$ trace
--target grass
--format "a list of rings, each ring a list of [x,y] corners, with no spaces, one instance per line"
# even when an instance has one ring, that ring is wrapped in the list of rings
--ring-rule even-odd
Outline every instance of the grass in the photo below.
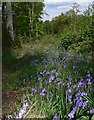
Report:
[[[66,120],[68,119],[68,114],[71,112],[75,105],[74,101],[73,104],[69,104],[69,102],[67,98],[68,97],[65,91],[66,91],[70,88],[71,90],[73,86],[79,82],[82,77],[85,81],[86,79],[86,75],[87,71],[91,71],[90,72],[91,77],[93,74],[92,62],[87,60],[89,59],[88,58],[83,56],[82,54],[80,55],[75,52],[63,51],[59,48],[60,44],[60,40],[57,38],[50,36],[46,36],[46,38],[44,37],[40,40],[34,41],[30,43],[24,44],[23,44],[21,48],[13,49],[12,50],[12,54],[9,50],[9,52],[5,52],[3,56],[4,71],[3,76],[4,82],[3,87],[3,91],[8,92],[13,91],[17,91],[17,94],[19,97],[16,103],[16,107],[13,114],[13,111],[12,114],[14,117],[18,114],[16,113],[21,109],[20,105],[27,101],[29,102],[29,106],[27,109],[26,114],[22,117],[27,118],[31,118],[36,117],[41,118],[41,117],[45,118],[52,119],[54,115],[56,115],[60,118]],[[85,106],[85,112],[81,111],[81,107],[77,108],[77,113],[76,117],[82,116],[85,117],[88,110],[92,109],[93,103],[93,92],[90,93],[90,91],[88,87],[92,88],[92,85],[87,85],[87,83],[85,83],[85,88],[81,88],[83,92],[87,92],[88,96],[89,97],[83,97],[83,101],[84,101],[88,100],[88,106],[89,107]],[[76,96],[77,92],[79,93],[79,88],[77,88],[77,90],[76,94],[74,89],[71,94],[73,96],[71,97]],[[69,77],[73,78],[72,79],[72,82],[69,88],[66,86],[69,82]],[[37,92],[32,91],[32,88],[36,88]],[[42,93],[42,91],[45,87],[46,91]],[[25,96],[25,98],[22,98],[23,93]],[[20,103],[17,105],[18,101]],[[46,80],[50,80],[50,82],[48,81]],[[75,66],[74,68],[72,67]],[[69,92],[68,95],[70,94]],[[91,100],[92,102],[89,101]]]

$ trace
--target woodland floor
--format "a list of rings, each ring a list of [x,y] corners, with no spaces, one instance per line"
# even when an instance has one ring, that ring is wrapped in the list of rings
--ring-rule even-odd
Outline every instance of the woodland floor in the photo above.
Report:
[[[12,83],[10,86],[10,82],[9,82],[11,78],[11,77],[13,73],[14,79],[15,79],[17,72],[18,70],[18,72],[22,72],[21,70],[25,68],[20,64],[24,61],[26,61],[27,66],[29,64],[29,60],[26,58],[30,57],[30,61],[34,62],[32,61],[35,59],[40,58],[42,57],[42,53],[41,55],[40,51],[44,50],[48,51],[54,48],[57,49],[58,45],[59,45],[59,41],[58,41],[53,38],[47,38],[47,40],[44,40],[44,39],[40,41],[41,40],[39,40],[35,42],[31,42],[31,45],[30,43],[22,44],[23,45],[19,48],[15,49],[14,48],[12,52],[8,52],[7,49],[4,48],[4,52],[5,52],[3,56],[2,73],[2,105],[3,117],[5,117],[7,113],[11,114],[13,110],[14,112],[16,108],[17,103],[18,105],[19,103],[19,98],[23,92],[25,88],[19,88],[19,86],[16,90],[12,85]],[[15,82],[14,84],[16,84]]]

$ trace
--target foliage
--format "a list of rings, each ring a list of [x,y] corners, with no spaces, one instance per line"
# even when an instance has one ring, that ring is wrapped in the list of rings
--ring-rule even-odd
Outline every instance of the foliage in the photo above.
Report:
[[[39,71],[37,72],[37,76],[34,80],[34,78],[32,78],[33,80],[34,81],[30,82],[31,79],[26,80],[26,85],[28,82],[28,90],[26,90],[25,96],[25,101],[29,101],[29,105],[32,106],[37,100],[37,104],[32,109],[32,113],[35,114],[35,113],[40,116],[44,116],[49,118],[50,119],[55,115],[57,115],[60,119],[64,119],[65,120],[69,118],[73,118],[75,119],[79,118],[83,116],[83,114],[88,116],[88,118],[90,114],[92,115],[94,114],[88,111],[91,109],[93,110],[92,106],[94,106],[93,103],[93,98],[92,77],[90,71],[90,64],[88,64],[82,56],[76,55],[74,54],[76,53],[71,53],[67,55],[67,53],[62,51],[62,56],[61,54],[60,59],[58,55],[60,55],[59,54],[57,50],[55,50],[55,55],[53,55],[53,51],[49,51],[52,57],[48,56],[50,57],[46,59],[44,58],[41,63],[42,64],[41,71]],[[31,118],[31,111],[29,110],[27,110],[28,114],[24,117],[28,117]],[[37,84],[32,85],[32,84],[35,80]],[[80,71],[81,68],[83,72]],[[80,65],[83,64],[83,67]],[[38,114],[37,111],[40,111]],[[19,112],[18,115],[20,114]],[[31,100],[32,98],[32,102]]]
[[[39,118],[56,119],[69,120],[67,119],[76,120],[93,119],[94,117],[94,75],[93,73],[94,69],[92,59],[92,50],[91,46],[93,43],[94,34],[93,25],[93,20],[91,14],[91,8],[88,8],[83,15],[78,15],[79,9],[78,10],[79,5],[75,3],[72,7],[72,9],[68,11],[64,14],[62,14],[52,19],[52,21],[47,21],[43,22],[40,20],[43,13],[43,9],[44,3],[22,3],[12,3],[13,13],[14,27],[17,35],[15,40],[12,44],[13,48],[8,51],[5,48],[5,53],[3,53],[3,57],[4,69],[7,71],[3,73],[3,78],[7,80],[3,85],[3,91],[8,92],[7,90],[20,92],[21,97],[18,97],[18,102],[22,105],[17,105],[17,109],[14,111],[12,111],[12,116],[8,115],[8,118],[13,116],[18,119],[21,118]],[[5,9],[3,9],[3,22],[6,23],[6,14],[7,14]],[[6,3],[3,4],[5,7]]]
[[[82,31],[82,30],[77,33],[75,32],[76,33],[71,32],[66,34],[61,37],[61,46],[67,50],[68,49],[73,49],[77,51],[78,52],[82,52],[86,50],[87,51],[91,51],[91,45],[93,41],[93,36],[92,38],[93,32],[92,33],[93,29],[92,26],[88,28]]]
[[[41,26],[41,20],[43,12],[44,3],[42,2],[17,2],[19,3],[15,2],[16,3],[12,2],[11,5],[12,8],[10,12],[12,13],[11,16],[12,14],[13,21],[13,25],[10,26],[13,26],[13,31],[15,36],[15,40],[16,39],[18,35],[25,36],[23,35],[33,38],[37,38],[41,35],[43,34],[43,30]],[[3,4],[2,2],[2,14],[3,12],[2,16],[3,14],[2,19],[2,23],[4,30],[3,30],[5,33],[7,37],[4,37],[4,34],[3,36],[3,41],[6,41],[2,43],[6,44],[5,43],[10,41],[10,39],[7,40],[8,36],[8,32],[9,32],[7,28],[8,21],[7,16],[8,16],[8,12],[6,8],[7,3],[6,5],[5,1]]]
[[[10,81],[8,82],[6,87],[9,89],[15,90],[20,89],[22,95],[21,100],[19,98],[19,100],[22,105],[21,109],[19,104],[19,106],[13,116],[19,118],[19,117],[28,118],[33,118],[34,116],[39,118],[43,117],[44,118],[52,119],[54,115],[57,115],[59,119],[63,119],[66,120],[70,117],[72,117],[70,115],[76,104],[74,101],[77,97],[78,93],[80,93],[84,95],[79,97],[83,98],[82,99],[82,101],[79,101],[79,107],[77,107],[77,109],[76,113],[73,113],[74,119],[78,118],[81,119],[85,116],[89,116],[88,111],[93,108],[92,107],[94,102],[93,101],[93,96],[94,98],[93,91],[93,79],[92,74],[93,76],[93,70],[91,61],[88,61],[88,57],[87,59],[88,54],[84,54],[86,55],[84,57],[83,54],[78,54],[74,52],[64,51],[60,50],[62,49],[56,49],[59,47],[56,47],[55,39],[51,40],[53,38],[48,37],[42,39],[44,40],[40,42],[40,40],[33,44],[33,48],[32,49],[30,45],[30,53],[31,55],[25,56],[18,60],[18,63],[16,60],[16,66],[12,68],[10,72],[6,74],[6,78]],[[80,106],[80,102],[82,102],[84,106]],[[48,44],[52,44],[51,48]],[[25,45],[24,47],[25,52],[26,50]],[[84,109],[80,108],[83,107]],[[71,94],[72,98],[70,96]],[[24,106],[26,105],[27,107]]]

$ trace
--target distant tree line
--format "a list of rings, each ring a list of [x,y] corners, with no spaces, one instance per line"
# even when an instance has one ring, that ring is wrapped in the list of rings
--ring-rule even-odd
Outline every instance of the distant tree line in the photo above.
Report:
[[[88,8],[82,13],[84,14],[78,14],[80,13],[79,4],[75,3],[72,5],[70,10],[66,11],[66,13],[60,13],[62,14],[58,16],[53,18],[52,21],[47,20],[43,23],[45,35],[46,34],[50,35],[48,34],[54,35],[54,34],[58,35],[61,40],[61,47],[65,49],[75,49],[79,51],[83,51],[88,50],[88,51],[93,50],[94,52],[94,3],[92,2],[93,3],[89,4]]]

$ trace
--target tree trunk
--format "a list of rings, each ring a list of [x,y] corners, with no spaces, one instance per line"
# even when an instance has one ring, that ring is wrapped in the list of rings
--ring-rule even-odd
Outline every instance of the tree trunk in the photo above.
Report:
[[[28,11],[29,19],[29,31],[30,29],[29,35],[30,39],[32,36],[31,32],[32,28],[31,25],[32,27],[32,19],[31,14],[32,16],[31,11],[30,4],[31,3],[27,2]]]
[[[14,41],[14,37],[13,24],[12,11],[11,2],[6,2],[6,6],[7,16],[7,29],[9,34],[10,40]]]
[[[34,2],[32,2],[32,20],[31,29],[33,32],[33,27],[34,15]]]
[[[36,38],[38,38],[38,25],[36,20]]]

